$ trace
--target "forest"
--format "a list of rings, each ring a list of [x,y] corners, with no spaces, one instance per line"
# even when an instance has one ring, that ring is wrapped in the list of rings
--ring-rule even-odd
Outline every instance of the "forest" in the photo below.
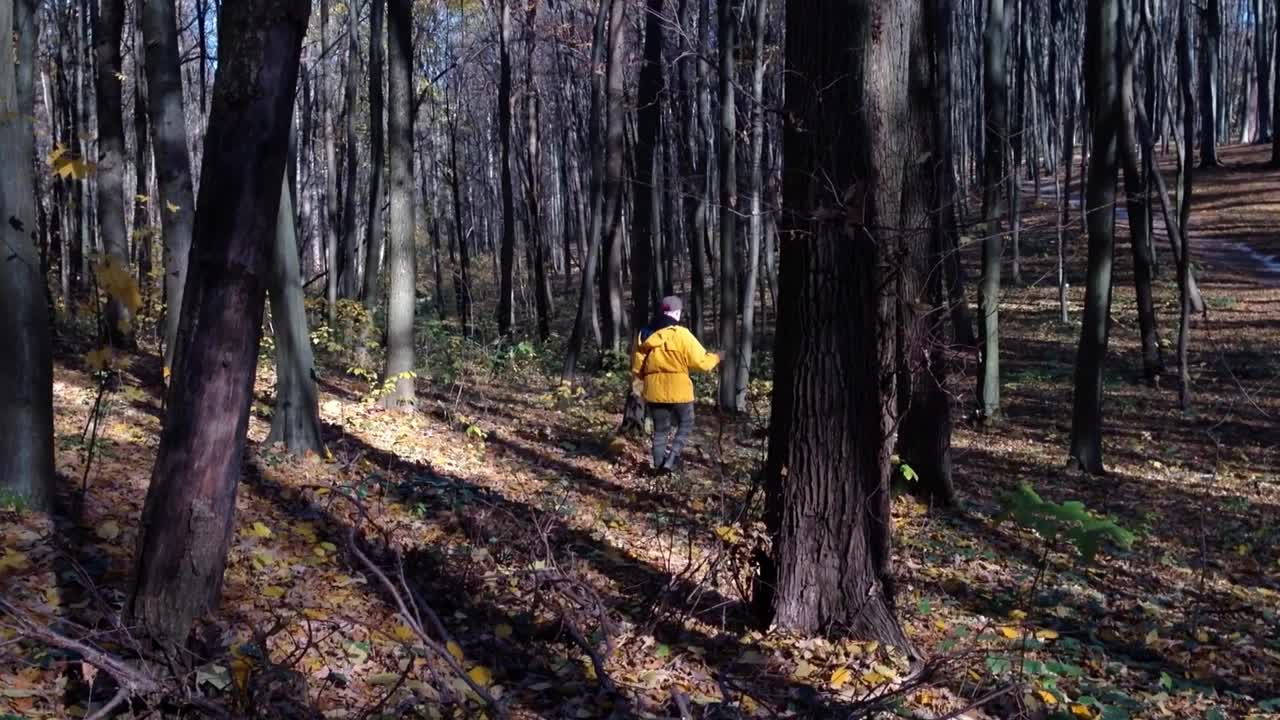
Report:
[[[0,720],[48,718],[849,718],[1094,720],[1280,718],[1280,1],[1235,0],[0,0],[0,471]]]

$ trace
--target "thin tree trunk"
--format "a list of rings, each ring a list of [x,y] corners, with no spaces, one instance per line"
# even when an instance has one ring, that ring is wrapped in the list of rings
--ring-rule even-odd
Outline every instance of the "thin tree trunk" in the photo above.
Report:
[[[1275,31],[1269,32],[1266,17],[1265,0],[1252,0],[1254,27],[1253,48],[1257,90],[1256,113],[1257,132],[1255,140],[1258,144],[1271,142],[1272,136],[1272,102],[1272,66],[1271,48],[1275,41]]]
[[[339,222],[338,169],[335,134],[337,129],[333,114],[329,79],[323,58],[315,63],[316,79],[320,98],[324,169],[324,201],[321,224],[325,250],[327,316],[330,326],[335,326],[337,319],[337,302],[339,294],[340,271]],[[329,7],[331,0],[320,0],[320,19],[321,49],[325,52],[328,48]]]
[[[383,249],[383,223],[381,210],[384,192],[384,138],[383,43],[385,38],[383,29],[386,0],[370,0],[369,87],[369,121],[370,163],[365,240],[365,265],[362,295],[366,308],[371,309],[376,306],[380,296],[379,290]]]
[[[737,181],[736,80],[737,21],[735,9],[745,0],[719,0],[719,86],[720,90],[719,157],[720,204],[719,209],[720,250],[718,286],[719,294],[718,334],[720,358],[719,408],[728,411],[739,411],[737,386],[740,355],[738,345],[738,307],[737,230],[738,194]]]
[[[1202,22],[1203,34],[1201,40],[1200,89],[1201,134],[1200,145],[1200,167],[1213,167],[1220,164],[1216,147],[1218,123],[1220,45],[1222,30],[1222,24],[1219,0],[1207,0],[1207,4],[1203,11]]]
[[[1115,203],[1119,136],[1121,130],[1120,83],[1116,57],[1120,8],[1118,0],[1089,0],[1086,37],[1086,81],[1089,95],[1093,156],[1089,164],[1088,204],[1093,210],[1088,217],[1089,250],[1084,312],[1076,361],[1070,456],[1080,469],[1091,474],[1103,474],[1102,439],[1103,371],[1109,336],[1114,250]]]
[[[755,332],[755,295],[758,283],[758,273],[764,225],[762,196],[765,188],[763,157],[765,133],[764,79],[766,70],[765,51],[765,37],[768,14],[768,0],[753,0],[754,12],[753,29],[754,39],[752,77],[751,138],[750,158],[751,186],[749,238],[744,281],[741,292],[742,325],[738,351],[734,406],[739,411],[746,410]]]
[[[143,0],[142,23],[146,51],[145,63],[152,142],[160,197],[155,199],[160,214],[165,253],[165,297],[166,301],[164,347],[166,368],[174,368],[175,352],[181,342],[177,336],[187,274],[188,256],[191,248],[195,206],[185,120],[174,0]]]
[[[347,299],[357,298],[362,285],[359,273],[360,244],[357,235],[357,171],[359,166],[358,141],[355,117],[358,98],[357,82],[359,59],[357,19],[359,15],[354,6],[347,10],[348,55],[343,113],[344,177],[342,190],[343,204],[341,215],[341,234],[338,270],[338,296]]]
[[[626,28],[626,0],[612,0],[610,10],[608,64],[606,74],[606,93],[604,168],[604,195],[602,221],[602,252],[604,264],[599,276],[600,284],[599,290],[603,328],[602,348],[617,351],[621,345],[623,318],[622,296],[623,240],[622,212],[624,183],[625,97]]]
[[[1178,342],[1179,404],[1184,412],[1189,411],[1191,403],[1191,392],[1188,360],[1190,339],[1190,316],[1194,308],[1195,290],[1190,268],[1189,223],[1193,185],[1192,152],[1195,122],[1195,101],[1191,86],[1192,44],[1190,26],[1191,0],[1181,0],[1178,33],[1178,67],[1179,85],[1183,108],[1182,127],[1183,136],[1179,185],[1179,221],[1181,253],[1176,257],[1180,295],[1180,317]],[[1273,138],[1280,138],[1280,133],[1273,133]],[[1169,228],[1171,237],[1175,229]]]
[[[133,110],[135,188],[132,229],[132,236],[136,246],[137,263],[140,289],[143,300],[143,314],[151,314],[152,282],[154,234],[151,226],[150,209],[154,204],[154,198],[150,197],[149,182],[152,170],[151,163],[152,156],[147,117],[147,91],[143,72],[134,72],[134,100]],[[142,53],[141,3],[136,3],[133,27],[134,35],[133,59],[135,68],[141,67]]]
[[[122,74],[121,45],[124,23],[124,0],[99,0],[95,21],[96,61],[95,86],[97,101],[98,139],[98,166],[96,177],[98,196],[98,224],[106,254],[123,269],[129,266],[128,238],[126,228],[124,197],[125,149],[122,102],[122,82],[116,74]],[[112,296],[108,302],[106,312],[106,335],[115,347],[132,347],[134,343],[130,310],[119,298]]]
[[[984,73],[983,78],[986,134],[984,141],[985,150],[983,211],[984,219],[982,254],[983,271],[979,291],[980,321],[979,326],[981,343],[978,382],[979,412],[982,420],[993,420],[1000,412],[999,331],[999,296],[1003,238],[1000,228],[1000,188],[1004,181],[1004,154],[1007,132],[1007,74],[1006,69],[1007,23],[1005,0],[986,0],[987,6],[984,36]]]
[[[412,412],[415,402],[415,289],[416,267],[413,152],[412,6],[409,0],[388,0],[388,85],[389,193],[390,205],[387,267],[389,276],[387,323],[387,360],[383,380],[395,386],[383,400],[386,407]]]
[[[510,157],[511,137],[511,63],[510,58],[511,24],[509,0],[500,0],[499,56],[500,62],[498,89],[498,114],[501,154],[501,166],[498,171],[501,188],[502,214],[501,265],[497,314],[499,334],[506,338],[512,333],[513,313],[513,282],[515,233],[513,192]]]
[[[37,35],[35,0],[0,3],[0,86],[0,138],[0,152],[8,165],[0,175],[0,204],[4,218],[0,228],[6,262],[0,262],[0,301],[7,318],[0,326],[0,342],[6,350],[0,354],[0,373],[5,379],[0,384],[0,495],[11,501],[18,498],[33,510],[48,510],[53,506],[55,478],[51,323],[35,241],[38,218],[34,171],[34,136],[30,125],[11,118],[33,118]]]
[[[190,287],[184,299],[181,339],[167,400],[168,410],[142,517],[133,586],[126,613],[155,638],[174,649],[184,644],[195,618],[217,606],[234,522],[235,496],[242,465],[261,332],[266,270],[275,239],[301,45],[310,8],[307,2],[272,3],[261,0],[224,0],[219,20],[220,57],[203,160],[201,191]]]
[[[313,354],[304,303],[305,298],[300,276],[293,206],[287,176],[283,180],[274,242],[272,246],[268,290],[276,357],[276,393],[267,443],[282,442],[290,453],[301,456],[309,452],[322,455],[324,449],[321,431]]]
[[[531,246],[536,316],[539,339],[545,342],[551,337],[550,320],[552,305],[552,290],[547,265],[551,260],[543,233],[541,203],[541,185],[539,181],[541,164],[539,136],[541,129],[539,113],[540,99],[534,74],[535,46],[535,27],[537,3],[530,3],[526,12],[526,119],[527,126],[526,159],[526,189],[527,223],[526,242]]]

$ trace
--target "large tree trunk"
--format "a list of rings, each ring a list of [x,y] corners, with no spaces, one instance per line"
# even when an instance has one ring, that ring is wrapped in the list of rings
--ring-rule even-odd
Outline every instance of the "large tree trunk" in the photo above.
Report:
[[[121,45],[125,15],[123,0],[99,0],[95,23],[96,57],[95,87],[97,100],[98,138],[98,166],[97,177],[99,230],[106,254],[123,269],[129,265],[128,241],[126,230],[124,197],[125,149],[122,102],[122,82],[117,75],[122,74]],[[109,298],[106,310],[106,334],[116,348],[133,346],[132,318],[128,307],[118,297]]]
[[[302,456],[309,451],[320,454],[323,450],[313,356],[304,302],[305,298],[300,277],[293,206],[287,176],[282,185],[275,240],[272,247],[268,290],[276,355],[276,396],[267,443],[282,442],[290,453]]]
[[[942,505],[953,505],[956,499],[952,476],[951,449],[952,422],[950,394],[946,387],[948,373],[943,322],[945,255],[953,251],[954,214],[930,212],[940,204],[947,205],[950,176],[936,171],[936,163],[918,164],[904,182],[904,228],[914,229],[901,237],[901,271],[898,277],[898,330],[897,367],[899,428],[897,449],[901,458],[914,472],[921,492]],[[908,129],[920,147],[938,148],[946,168],[949,151],[946,126],[939,111],[948,105],[937,105],[934,84],[940,81],[942,56],[948,46],[946,40],[949,8],[945,0],[931,0],[924,4],[922,24],[931,49],[929,66],[912,70],[918,84],[912,84],[912,126]],[[928,224],[930,233],[920,231]]]
[[[187,276],[188,255],[191,249],[195,204],[183,101],[174,0],[143,0],[142,23],[146,52],[145,62],[152,140],[160,198],[154,198],[160,213],[165,253],[165,368],[173,368],[178,342],[177,335]]]
[[[388,134],[389,138],[389,230],[387,263],[389,278],[387,322],[387,358],[383,381],[394,382],[394,389],[383,401],[387,407],[410,411],[414,409],[415,395],[414,365],[415,341],[414,327],[416,266],[412,115],[412,6],[409,0],[389,0],[388,24],[389,94]]]
[[[719,137],[719,243],[720,247],[718,284],[719,304],[717,319],[720,357],[719,408],[729,411],[738,411],[736,390],[739,356],[738,341],[737,208],[738,189],[737,184],[736,76],[737,18],[734,9],[744,0],[719,0],[719,87],[720,108]]]
[[[1180,319],[1177,351],[1179,380],[1179,404],[1184,413],[1190,409],[1191,397],[1189,368],[1190,314],[1197,309],[1195,300],[1199,297],[1190,269],[1189,224],[1193,184],[1192,146],[1195,124],[1195,103],[1191,85],[1192,43],[1190,26],[1191,0],[1182,0],[1180,10],[1177,46],[1179,88],[1183,107],[1182,128],[1183,136],[1179,182],[1179,223],[1181,252],[1175,257],[1180,295]],[[1280,133],[1273,133],[1273,138],[1280,138]],[[1280,14],[1276,25],[1280,28]],[[1170,229],[1171,239],[1174,231]]]
[[[1121,127],[1120,84],[1116,55],[1118,39],[1119,0],[1089,0],[1086,33],[1086,82],[1089,100],[1093,153],[1089,166],[1087,203],[1090,208],[1100,208],[1088,214],[1088,270],[1080,341],[1076,359],[1070,456],[1080,469],[1092,474],[1104,473],[1101,448],[1104,363],[1109,337],[1114,241],[1117,158]]]
[[[781,243],[780,316],[789,320],[779,326],[766,484],[766,519],[775,556],[764,564],[757,600],[778,628],[808,634],[833,630],[911,648],[895,617],[889,503],[889,451],[894,441],[893,362],[896,300],[886,270],[905,229],[903,199],[907,179],[923,172],[917,139],[901,121],[911,115],[912,75],[927,71],[928,61],[920,37],[920,10],[913,0],[846,0],[792,5],[787,12],[784,163],[785,240]]]
[[[1272,67],[1280,70],[1280,0],[1274,0],[1274,13],[1276,17],[1275,26],[1275,32],[1272,37]],[[1271,166],[1276,167],[1280,166],[1280,132],[1273,131],[1271,139],[1272,149]],[[1280,119],[1280,86],[1273,90],[1271,99],[1272,103],[1271,110],[1273,124]]]
[[[497,322],[500,335],[505,337],[511,335],[513,319],[513,293],[515,230],[513,192],[510,157],[511,135],[511,68],[510,54],[511,25],[509,0],[501,0],[500,8],[498,104],[499,138],[501,150],[501,165],[499,169],[502,209],[501,267],[497,311]]]
[[[1121,13],[1119,34],[1121,73],[1119,77],[1120,128],[1121,136],[1119,145],[1120,157],[1124,171],[1124,185],[1129,219],[1130,243],[1134,267],[1133,272],[1139,323],[1143,365],[1143,378],[1153,382],[1164,371],[1154,305],[1152,283],[1154,275],[1154,264],[1148,219],[1149,197],[1145,173],[1140,167],[1137,151],[1136,110],[1134,86],[1134,72],[1135,54],[1128,40],[1123,13]]]
[[[1008,94],[1006,64],[1008,25],[1004,0],[986,0],[987,6],[984,36],[984,63],[983,88],[985,116],[983,210],[982,276],[979,291],[980,366],[978,376],[979,415],[982,420],[992,420],[999,414],[1000,404],[999,333],[999,298],[1003,237],[1000,230],[1001,203],[1001,186],[1004,182],[1004,148],[1007,141],[1008,116],[1007,101]]]
[[[168,411],[142,518],[134,583],[127,613],[155,638],[170,646],[182,646],[196,617],[217,606],[234,520],[235,497],[242,464],[258,352],[267,271],[276,230],[301,45],[310,8],[308,2],[268,2],[264,0],[224,0],[219,20],[220,56],[205,147],[190,287],[185,294],[177,358],[167,399]]]
[[[365,306],[371,309],[376,306],[379,299],[380,272],[383,249],[383,225],[381,208],[384,191],[384,138],[383,45],[385,38],[382,27],[387,0],[370,0],[369,91],[369,108],[370,170],[368,190],[365,241],[365,264],[362,295]]]
[[[10,500],[18,498],[37,511],[52,507],[54,484],[54,431],[52,401],[52,354],[49,310],[46,300],[40,261],[35,242],[38,219],[34,175],[34,134],[30,123],[21,120],[34,116],[33,72],[36,62],[36,0],[0,1],[0,113],[0,153],[8,163],[0,177],[0,238],[3,242],[5,261],[0,263],[0,304],[7,318],[0,325],[0,375],[5,378],[0,384],[0,497]]]
[[[1219,165],[1216,146],[1218,121],[1220,44],[1222,32],[1222,24],[1219,0],[1208,0],[1203,12],[1202,23],[1201,56],[1199,86],[1201,98],[1200,103],[1201,122],[1200,159],[1201,167],[1213,167]]]

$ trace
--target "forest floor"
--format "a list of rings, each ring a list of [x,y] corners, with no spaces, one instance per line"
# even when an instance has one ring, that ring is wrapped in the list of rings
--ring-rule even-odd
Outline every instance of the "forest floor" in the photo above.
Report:
[[[203,621],[188,689],[238,717],[479,716],[479,698],[421,641],[363,555],[439,620],[432,634],[470,678],[516,717],[850,717],[874,709],[920,718],[954,717],[979,700],[990,700],[963,717],[1280,718],[1280,277],[1261,257],[1280,263],[1280,171],[1263,168],[1264,148],[1225,148],[1225,168],[1198,173],[1193,231],[1199,276],[1209,310],[1192,324],[1193,412],[1181,413],[1173,375],[1156,388],[1143,382],[1126,234],[1120,234],[1105,405],[1105,478],[1064,471],[1086,249],[1075,212],[1069,250],[1070,324],[1058,320],[1052,204],[1027,197],[1023,284],[1006,283],[1002,301],[1003,423],[988,431],[973,428],[972,356],[958,370],[954,467],[963,507],[942,512],[901,493],[893,503],[899,617],[933,673],[912,677],[901,652],[872,643],[787,637],[752,629],[748,604],[754,542],[761,531],[753,475],[764,457],[768,383],[757,384],[749,418],[724,418],[705,405],[686,468],[675,477],[655,479],[642,473],[643,441],[612,441],[626,375],[616,365],[572,391],[556,381],[557,353],[522,345],[503,353],[459,339],[434,323],[422,333],[431,359],[419,378],[420,411],[409,416],[364,403],[368,384],[346,373],[339,345],[322,343],[321,410],[330,455],[295,460],[264,444],[273,383],[272,362],[263,362],[220,611]],[[96,441],[86,429],[100,389],[74,342],[61,347],[55,382],[57,457],[66,506],[54,517],[0,510],[2,595],[62,633],[92,642],[122,607],[160,427],[160,367],[153,355],[122,358],[121,382],[102,397]],[[16,641],[9,620],[0,616],[0,717],[82,717],[111,695],[104,676],[60,651]],[[999,517],[1008,493],[1025,483],[1052,501],[1078,500],[1136,534],[1132,546],[1084,560],[1068,542],[1051,542]],[[1156,291],[1162,344],[1172,371],[1179,304],[1166,242]]]

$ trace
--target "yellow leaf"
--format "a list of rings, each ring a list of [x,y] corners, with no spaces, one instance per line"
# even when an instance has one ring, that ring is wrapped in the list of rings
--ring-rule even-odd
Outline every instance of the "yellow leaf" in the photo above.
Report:
[[[11,569],[21,569],[26,567],[28,563],[27,555],[22,552],[6,549],[0,559],[0,571]]]
[[[1196,632],[1196,639],[1201,643],[1210,643],[1210,636],[1205,630],[1201,629]]]
[[[1057,698],[1050,692],[1044,689],[1040,689],[1036,691],[1041,700],[1047,705],[1052,706],[1057,704]]]
[[[171,213],[175,214],[179,211],[180,207],[172,202],[167,200],[165,204],[167,210]]]
[[[102,540],[111,541],[117,538],[120,534],[120,529],[117,523],[109,520],[98,525],[94,533]]]
[[[878,686],[886,682],[888,678],[877,672],[873,671],[868,671],[861,676],[862,681],[869,686],[874,687]]]
[[[163,381],[167,385],[171,375],[171,371],[168,366],[164,366],[162,370]]]
[[[259,521],[255,521],[249,531],[250,535],[260,538],[268,538],[272,537],[273,533],[271,529],[263,523]]]
[[[715,530],[716,535],[722,540],[728,543],[735,543],[741,539],[741,535],[737,528],[732,526],[723,525],[717,527]]]
[[[54,166],[69,150],[60,143],[54,147],[48,156],[47,162],[50,166]]]
[[[446,644],[446,648],[450,655],[452,656],[460,663],[465,661],[465,656],[463,650],[456,642],[451,640]]]
[[[308,608],[303,611],[303,615],[308,618],[314,620],[324,620],[328,618],[328,614],[323,610]]]
[[[1093,711],[1087,706],[1080,704],[1071,704],[1070,709],[1071,713],[1076,717],[1086,720],[1091,720],[1093,717]]]
[[[481,687],[488,687],[492,682],[492,673],[486,666],[478,665],[468,671],[468,675],[475,684]]]
[[[1158,641],[1159,637],[1158,633],[1156,629],[1153,629],[1147,633],[1144,639],[1145,644],[1149,646],[1155,645]]]
[[[1048,629],[1040,630],[1035,633],[1035,638],[1043,640],[1051,640],[1056,639],[1060,636],[1056,631]]]
[[[844,685],[852,678],[852,672],[845,666],[834,671],[830,677],[829,682],[832,688],[839,690]]]
[[[1019,635],[1018,631],[1014,628],[1009,626],[1001,626],[998,631],[1005,637],[1011,639],[1017,638]]]
[[[391,632],[392,637],[401,642],[406,643],[414,641],[417,637],[413,630],[404,624],[394,625]]]
[[[284,596],[286,591],[283,587],[273,585],[263,588],[261,594],[267,598],[278,599]]]
[[[511,637],[513,633],[513,629],[510,625],[503,623],[505,624],[498,624],[494,629],[495,636],[500,639],[507,639]]]
[[[807,661],[802,659],[797,665],[792,675],[795,679],[802,680],[807,678],[813,674],[815,670],[814,666]]]
[[[1027,616],[1026,612],[1020,609],[1016,609],[1009,612],[1009,618],[1013,620],[1018,621],[1024,620]]]
[[[247,687],[249,674],[252,667],[252,661],[247,657],[236,657],[230,664],[233,680],[238,689],[243,692]]]

